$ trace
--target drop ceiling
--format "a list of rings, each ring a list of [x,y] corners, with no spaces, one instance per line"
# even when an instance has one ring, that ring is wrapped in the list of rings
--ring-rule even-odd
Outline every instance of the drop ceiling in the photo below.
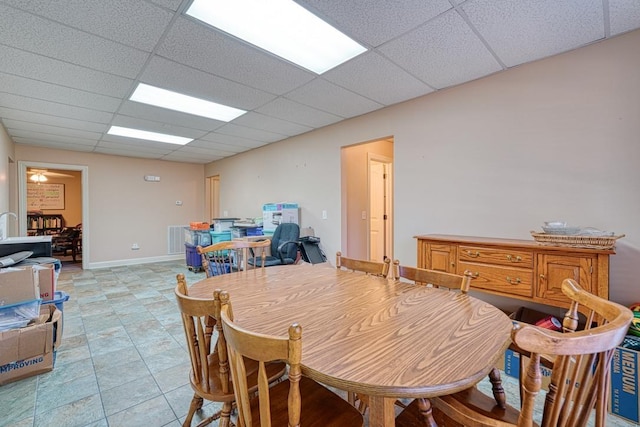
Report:
[[[246,151],[532,61],[558,54],[640,28],[640,0],[354,0],[304,0],[299,3],[367,48],[366,52],[319,76],[206,25],[184,14],[191,0],[0,0],[0,120],[15,143],[78,151],[185,162],[206,163]],[[137,103],[127,99],[140,82],[249,111],[229,123]],[[194,138],[188,145],[180,146],[108,135],[106,131],[113,125]]]

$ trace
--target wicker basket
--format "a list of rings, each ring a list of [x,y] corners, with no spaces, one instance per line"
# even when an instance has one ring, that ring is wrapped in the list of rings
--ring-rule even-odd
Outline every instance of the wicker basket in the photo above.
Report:
[[[544,245],[576,247],[580,248],[603,249],[612,249],[614,246],[617,239],[624,237],[624,234],[615,236],[601,236],[579,235],[563,235],[542,233],[531,231],[534,240]]]

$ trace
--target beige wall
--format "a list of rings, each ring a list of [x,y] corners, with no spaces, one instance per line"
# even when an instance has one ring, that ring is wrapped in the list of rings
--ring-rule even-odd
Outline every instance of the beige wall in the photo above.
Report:
[[[204,221],[204,169],[202,165],[132,158],[39,148],[15,144],[16,160],[88,166],[89,214],[89,230],[83,224],[85,239],[89,238],[90,254],[87,267],[96,267],[185,257],[183,255],[167,256],[167,226],[172,225],[184,225],[192,221]],[[142,178],[146,175],[161,176],[161,182],[147,182]],[[131,249],[133,243],[138,243],[140,250]],[[182,206],[177,206],[175,201],[183,201]]]
[[[640,30],[596,44],[436,93],[207,165],[205,175],[221,175],[221,208],[235,215],[253,215],[263,201],[297,201],[302,207],[302,225],[314,227],[330,260],[341,245],[341,203],[340,148],[389,136],[394,138],[394,172],[395,204],[394,239],[395,257],[408,264],[416,264],[415,234],[444,233],[531,239],[529,231],[538,229],[543,220],[564,219],[574,224],[625,233],[611,262],[611,299],[627,304],[640,299],[640,155]],[[321,210],[328,210],[328,220],[321,220]]]

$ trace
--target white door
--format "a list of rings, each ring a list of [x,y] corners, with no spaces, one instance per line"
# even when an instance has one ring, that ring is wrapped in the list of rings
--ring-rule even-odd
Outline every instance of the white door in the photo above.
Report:
[[[380,161],[371,160],[369,166],[369,242],[370,260],[380,262],[384,261],[387,255],[386,250],[385,215],[385,194],[386,186],[385,182],[386,176],[386,165]]]

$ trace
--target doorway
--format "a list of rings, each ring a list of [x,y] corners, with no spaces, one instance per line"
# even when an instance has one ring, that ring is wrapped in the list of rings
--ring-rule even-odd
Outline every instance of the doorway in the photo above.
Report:
[[[89,224],[88,195],[89,191],[88,184],[88,167],[84,166],[64,164],[22,161],[19,161],[17,174],[18,178],[18,207],[19,229],[19,235],[26,236],[28,229],[28,223],[27,218],[28,212],[27,197],[28,171],[32,169],[47,170],[55,170],[60,172],[69,171],[74,171],[79,172],[80,176],[81,196],[81,219],[73,221],[82,224],[82,240],[81,244],[82,252],[82,268],[85,269],[90,258],[89,252],[90,230]],[[74,226],[77,224],[66,224],[70,226]]]
[[[383,261],[385,257],[393,260],[393,137],[388,137],[341,148],[341,251],[348,257],[378,261]]]

